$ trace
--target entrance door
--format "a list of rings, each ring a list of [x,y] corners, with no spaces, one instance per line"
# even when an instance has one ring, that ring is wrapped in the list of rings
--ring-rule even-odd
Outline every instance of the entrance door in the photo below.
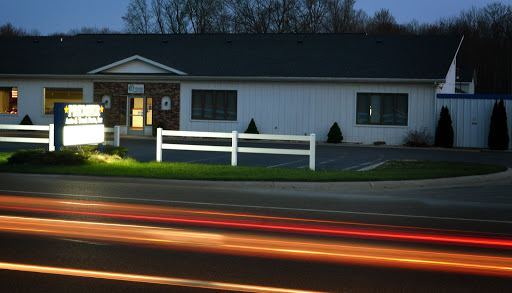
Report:
[[[145,114],[145,97],[129,97],[128,106],[129,115],[128,118],[129,119],[128,124],[128,135],[143,135],[144,133],[145,117],[144,112]]]

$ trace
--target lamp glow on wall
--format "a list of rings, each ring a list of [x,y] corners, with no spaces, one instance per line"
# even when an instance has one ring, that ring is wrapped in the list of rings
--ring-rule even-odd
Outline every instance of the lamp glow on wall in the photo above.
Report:
[[[104,103],[106,109],[110,109],[111,107],[111,100],[110,96],[106,95],[105,94],[102,98],[102,103]]]
[[[170,110],[171,108],[171,98],[168,96],[164,96],[162,99],[162,107],[161,105],[162,110]]]

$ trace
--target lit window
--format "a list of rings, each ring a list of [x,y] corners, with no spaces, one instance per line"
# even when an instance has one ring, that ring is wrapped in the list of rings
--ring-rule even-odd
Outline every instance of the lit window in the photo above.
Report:
[[[83,103],[83,88],[44,88],[44,114],[54,114],[54,103]]]
[[[11,114],[17,114],[18,112],[18,88],[16,87],[0,87],[0,108],[1,112],[0,113]]]
[[[380,93],[357,93],[357,112],[356,123],[359,124],[382,125],[393,125],[406,126],[408,122],[408,94]]]

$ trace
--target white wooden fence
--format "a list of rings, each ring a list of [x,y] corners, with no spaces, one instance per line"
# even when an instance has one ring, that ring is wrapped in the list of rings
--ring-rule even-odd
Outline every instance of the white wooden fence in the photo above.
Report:
[[[30,143],[48,143],[49,147],[48,148],[49,151],[55,151],[55,147],[54,143],[55,139],[55,133],[54,124],[44,125],[16,125],[0,124],[0,130],[27,130],[46,131],[50,132],[48,138],[41,138],[21,136],[15,136],[17,137],[9,136],[0,137],[0,142],[7,142]],[[105,128],[105,133],[114,133],[113,141],[105,141],[105,144],[112,145],[117,147],[120,146],[120,126],[116,126],[112,128]]]
[[[314,171],[315,167],[316,139],[316,135],[312,134],[308,136],[278,135],[252,134],[238,133],[236,130],[231,133],[209,132],[179,131],[164,130],[161,128],[157,128],[156,159],[159,163],[162,159],[162,149],[175,150],[212,151],[223,152],[231,152],[231,165],[237,166],[238,153],[280,154],[293,155],[305,155],[309,156],[309,168]],[[296,141],[304,141],[309,142],[309,150],[297,149],[256,148],[254,147],[238,147],[238,139],[263,140]],[[163,143],[163,136],[182,137],[207,138],[227,138],[231,139],[231,146],[190,145],[186,144],[173,144]]]
[[[120,126],[114,126],[116,127],[109,128],[105,127],[104,132],[107,133],[112,133],[114,134],[113,141],[105,141],[105,144],[110,145],[114,145],[112,146],[119,147],[120,145]]]
[[[54,124],[44,125],[10,125],[0,124],[0,129],[5,130],[27,130],[46,131],[50,132],[48,138],[41,138],[20,136],[16,137],[0,137],[0,142],[8,142],[31,143],[47,143],[49,152],[55,150],[54,140],[55,134]]]

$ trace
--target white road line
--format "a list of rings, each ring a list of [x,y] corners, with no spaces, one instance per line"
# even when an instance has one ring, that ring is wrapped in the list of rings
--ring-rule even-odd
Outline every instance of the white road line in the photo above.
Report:
[[[306,160],[304,159],[300,159],[302,160],[298,160],[284,163],[270,166],[267,167],[271,168],[287,165],[300,162],[304,162]]]
[[[0,190],[0,192],[18,193],[25,194],[34,194],[59,196],[82,197],[110,199],[125,200],[145,202],[154,202],[169,203],[193,205],[204,206],[210,206],[231,207],[270,210],[295,211],[306,212],[314,212],[336,214],[342,214],[361,215],[372,216],[404,218],[431,219],[470,222],[498,223],[507,224],[512,224],[512,221],[493,220],[485,219],[474,219],[464,218],[442,217],[400,214],[390,214],[367,212],[358,212],[338,210],[309,209],[266,206],[246,205],[200,202],[194,202],[170,200],[152,199],[144,198],[146,199],[135,198],[119,197],[84,195],[68,194],[52,193],[36,192],[22,191],[4,190]]]
[[[203,159],[194,160],[188,161],[185,162],[188,163],[192,163],[196,162],[207,161],[215,159],[224,158],[230,158],[230,156],[228,155],[223,155],[221,156],[211,157]]]

